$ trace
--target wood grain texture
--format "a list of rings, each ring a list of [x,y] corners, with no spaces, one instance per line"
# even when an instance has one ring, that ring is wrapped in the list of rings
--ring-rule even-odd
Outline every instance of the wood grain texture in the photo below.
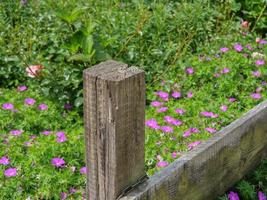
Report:
[[[109,60],[84,71],[84,115],[85,131],[86,153],[86,160],[89,171],[87,178],[87,199],[94,200],[111,200],[116,199],[125,188],[135,183],[141,177],[145,175],[144,164],[144,145],[145,137],[144,133],[145,113],[145,77],[144,72],[135,67],[128,67],[124,64]]]
[[[265,101],[231,124],[217,133],[207,141],[202,143],[193,150],[180,158],[160,172],[156,174],[123,197],[119,200],[209,200],[216,199],[251,170],[259,163],[261,159],[266,158],[267,154],[267,101]]]

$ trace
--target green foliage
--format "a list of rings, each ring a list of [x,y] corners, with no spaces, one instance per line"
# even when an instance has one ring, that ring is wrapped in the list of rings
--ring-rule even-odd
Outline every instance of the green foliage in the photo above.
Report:
[[[74,1],[28,1],[27,5],[22,5],[17,1],[12,1],[0,3],[0,26],[2,30],[0,40],[0,85],[13,87],[24,81],[40,86],[40,89],[47,97],[57,99],[62,102],[75,102],[81,109],[82,87],[82,71],[87,68],[101,61],[111,58],[133,65],[139,66],[147,72],[147,82],[149,83],[158,78],[156,74],[162,74],[167,69],[175,67],[185,54],[195,50],[197,46],[204,43],[212,38],[214,33],[226,32],[231,30],[230,16],[226,15],[222,4],[212,3],[208,0],[202,1],[183,1],[179,2],[167,1],[133,1],[129,2],[84,0]],[[41,76],[33,79],[26,76],[25,69],[30,65],[42,64],[45,68]]]
[[[267,25],[267,1],[265,0],[252,0],[254,1],[248,0],[235,0],[231,2],[233,2],[233,5],[237,5],[237,8],[233,10],[238,13],[237,14],[245,20],[249,21],[251,23],[250,26],[253,31],[255,30],[263,35],[266,34],[267,30],[266,23]]]
[[[66,112],[56,104],[41,97],[40,93],[36,92],[32,89],[22,92],[0,89],[0,106],[8,102],[14,104],[14,110],[8,110],[0,109],[0,128],[1,132],[0,137],[0,158],[5,155],[10,159],[10,164],[5,166],[0,164],[0,186],[1,188],[0,199],[25,199],[29,197],[36,199],[59,199],[61,192],[68,192],[70,188],[74,188],[78,191],[74,194],[69,195],[70,199],[80,199],[85,186],[85,175],[80,174],[79,169],[85,165],[84,147],[82,121],[79,115],[75,111]],[[53,157],[59,157],[64,159],[66,163],[63,168],[57,168],[50,163]],[[11,167],[17,168],[17,176],[13,177],[5,177],[3,171]],[[64,131],[68,140],[59,144],[57,141],[57,137],[56,133],[60,131]],[[25,105],[25,98],[34,98],[36,101],[34,105]],[[24,130],[21,135],[15,136],[10,133],[11,130]],[[39,110],[38,105],[42,103],[48,105],[48,110]],[[46,130],[52,131],[50,135],[45,135],[41,133]],[[72,170],[75,166],[75,171]]]

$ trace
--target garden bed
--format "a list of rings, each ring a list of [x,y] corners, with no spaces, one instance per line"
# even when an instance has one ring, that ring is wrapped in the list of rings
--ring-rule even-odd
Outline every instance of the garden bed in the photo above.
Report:
[[[261,160],[267,156],[267,127],[266,123],[267,115],[267,101],[265,101],[231,124],[215,134],[212,138],[204,142],[190,152],[178,159],[163,170],[141,184],[128,194],[121,198],[122,200],[147,199],[159,200],[176,199],[190,200],[205,199],[214,199],[221,195],[235,183],[256,166]]]

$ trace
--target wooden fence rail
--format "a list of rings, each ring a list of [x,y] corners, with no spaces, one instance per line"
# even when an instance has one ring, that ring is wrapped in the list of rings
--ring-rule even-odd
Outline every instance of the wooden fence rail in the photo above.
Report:
[[[113,200],[117,199],[124,200],[210,200],[215,199],[222,194],[267,156],[267,101],[262,103],[228,126],[215,134],[215,136],[204,142],[171,164],[163,170],[146,180],[144,166],[145,88],[145,81],[144,72],[134,67],[128,67],[124,64],[113,61],[107,61],[84,71],[84,113],[87,166],[89,170],[87,177],[87,199],[94,200]]]

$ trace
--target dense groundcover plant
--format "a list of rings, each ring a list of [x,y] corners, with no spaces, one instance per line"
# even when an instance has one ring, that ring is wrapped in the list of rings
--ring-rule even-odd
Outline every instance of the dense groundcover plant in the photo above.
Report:
[[[33,92],[34,90],[25,86],[21,86],[12,91],[3,89],[0,90],[0,155],[0,186],[1,190],[0,199],[62,199],[67,196],[71,199],[81,199],[84,192],[86,171],[84,159],[84,149],[83,132],[81,119],[76,112],[65,110],[71,108],[65,105],[65,109],[59,107],[53,103],[41,97],[39,92]]]
[[[166,74],[166,78],[159,84],[152,86],[148,84],[146,118],[146,165],[147,173],[151,175],[167,166],[173,161],[194,148],[257,104],[266,98],[266,78],[267,74],[266,65],[266,40],[254,37],[249,34],[243,36],[239,34],[230,37],[215,39],[210,47],[199,49],[199,54],[187,58],[187,62],[180,65],[171,72]],[[1,196],[5,199],[38,199],[81,199],[85,188],[85,174],[90,173],[90,169],[85,169],[84,154],[85,148],[84,144],[82,119],[70,104],[63,105],[46,99],[35,86],[21,85],[14,90],[1,89],[0,110],[1,151],[0,161]],[[256,194],[265,195],[265,176],[258,172],[258,178],[264,182],[261,187],[251,188],[252,194],[246,191],[250,186],[241,182],[238,186],[239,195],[234,190],[228,193],[232,199],[242,195],[252,199]],[[29,71],[30,76],[35,74]],[[40,69],[37,67],[32,70]]]

